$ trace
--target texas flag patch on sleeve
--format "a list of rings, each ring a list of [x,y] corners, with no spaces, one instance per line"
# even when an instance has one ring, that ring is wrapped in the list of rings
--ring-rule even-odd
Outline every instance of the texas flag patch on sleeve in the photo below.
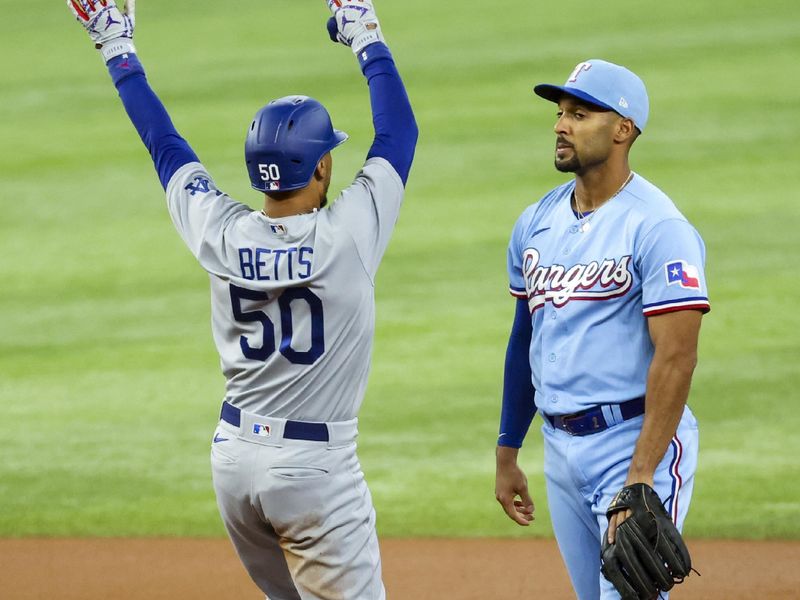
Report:
[[[645,316],[650,317],[666,313],[690,309],[707,313],[710,309],[710,304],[705,291],[704,279],[701,268],[681,259],[672,259],[662,264],[667,284],[660,283],[650,288],[651,292],[643,304],[643,312]]]
[[[683,288],[700,290],[700,284],[699,269],[695,266],[688,263],[682,260],[678,260],[667,263],[665,266],[666,277],[668,286],[678,284]]]

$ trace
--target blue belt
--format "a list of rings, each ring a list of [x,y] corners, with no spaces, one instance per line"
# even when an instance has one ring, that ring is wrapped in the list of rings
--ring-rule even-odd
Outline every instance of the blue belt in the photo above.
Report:
[[[584,436],[599,432],[607,429],[616,423],[608,423],[603,413],[603,406],[599,405],[579,412],[565,415],[543,415],[552,426],[575,436]],[[645,396],[615,405],[605,405],[609,408],[613,406],[618,408],[623,421],[637,417],[645,413]]]
[[[329,434],[328,429],[325,423],[297,421],[291,420],[286,420],[283,432],[283,438],[311,441],[329,442]],[[220,419],[236,427],[240,427],[241,423],[241,410],[227,402],[223,402]]]

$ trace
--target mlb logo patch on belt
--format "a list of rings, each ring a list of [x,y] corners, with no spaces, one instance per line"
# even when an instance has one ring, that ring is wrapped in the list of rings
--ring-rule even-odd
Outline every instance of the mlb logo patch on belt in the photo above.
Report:
[[[266,424],[253,423],[253,434],[263,437],[271,437],[271,427]]]

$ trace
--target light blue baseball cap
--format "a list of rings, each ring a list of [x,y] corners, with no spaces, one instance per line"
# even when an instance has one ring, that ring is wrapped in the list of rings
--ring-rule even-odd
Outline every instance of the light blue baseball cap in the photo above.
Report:
[[[557,104],[561,96],[565,93],[597,106],[616,112],[624,117],[632,119],[636,127],[642,132],[645,128],[649,114],[649,101],[644,83],[638,76],[626,68],[619,65],[598,59],[591,59],[580,63],[575,67],[563,86],[548,84],[539,84],[534,87],[534,93]]]

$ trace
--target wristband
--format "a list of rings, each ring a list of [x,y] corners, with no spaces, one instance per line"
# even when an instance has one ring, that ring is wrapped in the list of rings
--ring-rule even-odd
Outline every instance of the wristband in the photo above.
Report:
[[[104,62],[108,63],[113,58],[125,54],[132,54],[136,52],[135,47],[131,38],[121,37],[109,41],[102,45],[99,49],[103,57]]]

